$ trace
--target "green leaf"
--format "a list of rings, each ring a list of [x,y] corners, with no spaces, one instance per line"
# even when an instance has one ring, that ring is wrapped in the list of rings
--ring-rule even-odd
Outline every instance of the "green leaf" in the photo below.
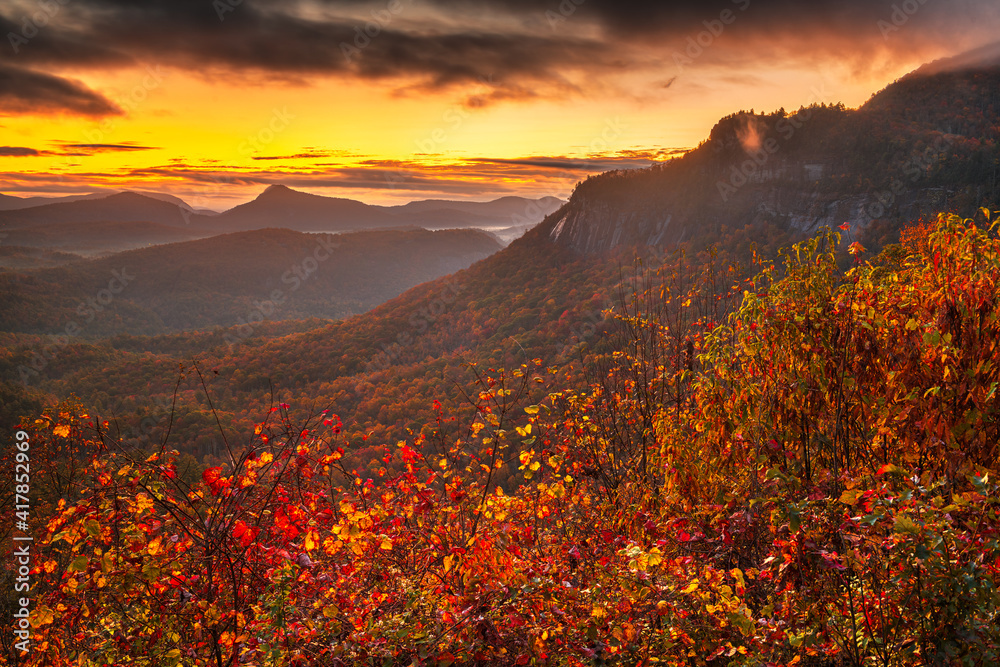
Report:
[[[843,491],[838,501],[848,505],[853,506],[857,503],[858,499],[863,493],[863,491],[859,489],[851,489]]]
[[[73,572],[82,572],[86,571],[90,559],[85,555],[79,555],[71,562],[68,568],[68,571]]]
[[[754,629],[754,624],[752,620],[744,614],[737,612],[729,613],[729,620],[731,624],[735,626],[745,635],[750,635]]]
[[[920,530],[919,526],[915,523],[905,514],[901,514],[896,517],[894,524],[894,531],[900,533],[919,534]]]
[[[801,517],[799,512],[797,508],[790,508],[789,515],[789,528],[792,532],[796,532],[799,530],[801,523]]]
[[[788,482],[790,478],[777,467],[772,467],[766,471],[765,480],[771,481],[769,480],[779,479],[783,481]]]

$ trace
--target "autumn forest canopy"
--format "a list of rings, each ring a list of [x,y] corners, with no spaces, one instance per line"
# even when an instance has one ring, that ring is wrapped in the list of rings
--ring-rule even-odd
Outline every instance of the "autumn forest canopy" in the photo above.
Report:
[[[604,343],[583,361],[590,384],[568,390],[559,371],[512,348],[504,365],[469,367],[476,389],[464,396],[467,411],[433,401],[430,420],[407,437],[382,445],[374,472],[345,466],[345,423],[328,411],[303,416],[288,404],[275,404],[259,417],[246,440],[226,441],[223,462],[191,474],[168,436],[154,452],[132,448],[79,404],[66,403],[29,422],[32,461],[52,461],[34,473],[48,521],[36,538],[32,665],[143,664],[536,664],[819,665],[990,664],[998,659],[1000,549],[996,470],[1000,246],[994,214],[983,210],[975,220],[949,216],[911,227],[877,256],[829,229],[788,249],[741,280],[721,263],[668,261],[627,281]]]

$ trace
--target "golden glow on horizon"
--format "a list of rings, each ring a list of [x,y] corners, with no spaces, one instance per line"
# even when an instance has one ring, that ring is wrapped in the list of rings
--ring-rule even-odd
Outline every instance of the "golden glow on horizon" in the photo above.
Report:
[[[683,73],[670,82],[637,74],[621,79],[634,94],[557,100],[527,98],[471,108],[464,101],[490,91],[482,85],[436,93],[396,93],[389,85],[335,77],[313,78],[309,83],[293,84],[219,74],[196,76],[180,69],[146,66],[79,74],[75,78],[119,104],[126,114],[97,120],[68,115],[13,115],[2,119],[0,145],[30,147],[48,154],[35,157],[0,157],[8,195],[59,194],[105,188],[162,190],[189,199],[195,205],[225,207],[250,198],[266,186],[260,183],[222,186],[208,178],[194,179],[191,173],[220,171],[249,175],[275,172],[275,182],[302,176],[292,187],[327,195],[353,197],[376,204],[431,197],[477,198],[474,187],[465,192],[394,190],[379,186],[323,183],[324,173],[388,163],[403,163],[432,177],[445,171],[469,185],[479,185],[483,192],[566,195],[587,173],[569,174],[541,167],[535,175],[512,169],[510,173],[461,173],[464,161],[483,159],[511,160],[535,156],[589,159],[613,158],[624,151],[697,146],[720,117],[742,108],[768,112],[782,106],[789,110],[815,102],[860,104],[876,91],[915,66],[905,62],[878,79],[857,76],[834,64],[821,71],[784,70],[741,80],[721,74],[711,79]],[[144,150],[71,149],[70,144],[136,145]]]

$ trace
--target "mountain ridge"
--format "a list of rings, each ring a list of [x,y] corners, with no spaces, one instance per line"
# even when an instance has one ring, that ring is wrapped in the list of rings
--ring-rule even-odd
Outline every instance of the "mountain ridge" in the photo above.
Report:
[[[588,255],[623,246],[672,245],[698,237],[706,245],[733,229],[774,227],[808,234],[821,227],[847,225],[876,245],[893,236],[901,224],[947,210],[970,216],[981,207],[1000,204],[1000,65],[991,67],[908,75],[877,93],[857,110],[838,105],[815,105],[792,112],[757,113],[740,111],[720,120],[702,145],[681,157],[641,170],[607,172],[587,179],[572,193],[569,203],[541,224],[543,236]]]
[[[329,197],[298,191],[283,185],[270,185],[253,199],[219,213],[193,208],[180,198],[160,193],[128,191],[94,196],[72,201],[59,200],[38,205],[4,209],[0,200],[0,230],[22,230],[37,226],[79,223],[121,223],[132,222],[155,223],[183,229],[197,237],[210,233],[242,231],[272,227],[284,227],[299,231],[334,232],[414,226],[442,228],[505,227],[536,223],[563,202],[549,196],[538,200],[511,196],[484,202],[472,202],[441,200],[419,200],[398,206],[377,206],[346,198]]]

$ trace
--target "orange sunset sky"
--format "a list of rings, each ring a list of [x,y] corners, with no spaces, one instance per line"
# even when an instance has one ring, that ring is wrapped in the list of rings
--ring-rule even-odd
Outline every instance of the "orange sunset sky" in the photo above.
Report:
[[[103,189],[154,190],[178,195],[193,205],[224,209],[253,197],[271,183],[383,205],[427,198],[489,199],[509,194],[568,197],[575,183],[602,170],[645,166],[699,144],[719,117],[741,109],[767,111],[821,102],[858,106],[882,87],[923,63],[995,41],[1000,7],[995,0],[830,1],[724,0],[717,2],[647,2],[635,0],[388,0],[339,2],[247,0],[9,0],[0,7],[0,192],[16,196],[77,194]]]

